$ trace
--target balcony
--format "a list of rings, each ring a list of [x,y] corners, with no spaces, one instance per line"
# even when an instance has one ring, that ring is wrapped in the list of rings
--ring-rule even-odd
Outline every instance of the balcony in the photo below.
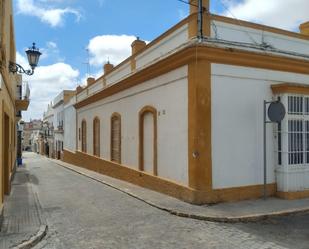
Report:
[[[16,110],[19,111],[26,111],[28,108],[30,101],[29,102],[30,90],[28,85],[26,82],[25,86],[25,90],[26,88],[23,98],[22,95],[22,85],[17,85],[16,98],[15,102]]]
[[[30,102],[29,99],[17,99],[16,101],[15,99],[15,104],[17,112],[18,111],[26,111],[28,108]]]

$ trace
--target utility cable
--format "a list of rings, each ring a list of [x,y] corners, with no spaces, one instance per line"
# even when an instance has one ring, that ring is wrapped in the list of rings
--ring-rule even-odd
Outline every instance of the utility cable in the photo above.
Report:
[[[231,15],[237,22],[240,26],[243,26],[238,18],[236,18],[236,17],[225,4],[222,0],[219,0],[223,7],[225,8],[227,12],[231,14]],[[254,44],[258,45],[260,43],[256,42],[256,41],[250,34],[248,31],[243,30],[243,32],[247,34],[250,39]]]
[[[186,4],[189,5],[197,7],[199,6],[195,4],[193,4],[191,2],[183,0],[178,0],[178,1]]]

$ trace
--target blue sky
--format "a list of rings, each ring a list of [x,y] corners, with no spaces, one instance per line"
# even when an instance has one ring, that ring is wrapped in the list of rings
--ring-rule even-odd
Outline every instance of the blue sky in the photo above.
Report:
[[[47,9],[58,8],[63,9],[69,7],[79,12],[80,16],[70,13],[65,15],[62,23],[54,27],[47,23],[41,21],[38,17],[23,14],[18,11],[17,1],[15,1],[15,30],[17,50],[22,53],[25,48],[35,40],[40,48],[46,47],[48,42],[52,42],[57,44],[57,51],[51,56],[40,61],[40,65],[48,65],[57,61],[64,61],[74,67],[79,69],[82,74],[86,73],[86,66],[84,63],[87,59],[87,52],[85,51],[90,39],[96,36],[105,34],[138,36],[142,39],[150,41],[155,38],[181,20],[188,13],[189,9],[188,5],[176,0],[157,0],[153,1],[137,0],[75,0],[61,1],[57,0],[43,1],[32,1],[32,3]],[[216,4],[211,6],[216,13],[222,11],[222,5]],[[98,69],[92,66],[92,72]]]
[[[136,35],[149,42],[174,25],[187,15],[189,11],[189,6],[177,0],[71,0],[14,0],[15,36],[18,62],[27,67],[24,55],[24,51],[34,40],[42,51],[43,55],[34,76],[30,77],[24,77],[25,81],[29,82],[31,90],[31,103],[28,111],[23,114],[25,120],[32,118],[40,118],[47,105],[61,90],[74,88],[79,84],[83,84],[85,80],[87,71],[86,69],[87,53],[85,49],[88,48],[90,53],[91,74],[97,77],[102,73],[103,63],[109,58],[112,63],[116,64],[130,55],[130,45]],[[309,10],[308,0],[226,0],[216,1],[212,0],[211,5],[211,12],[224,15],[229,15],[221,2],[225,4],[237,18],[247,20],[296,31],[299,24],[305,20],[309,20],[308,8]],[[293,14],[289,14],[292,4],[298,6]]]

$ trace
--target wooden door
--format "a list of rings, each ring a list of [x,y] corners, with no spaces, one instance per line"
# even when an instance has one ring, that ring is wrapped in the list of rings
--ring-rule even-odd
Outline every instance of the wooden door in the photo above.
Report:
[[[118,163],[121,163],[121,121],[120,116],[116,115],[115,114],[112,118],[111,123],[111,161],[114,161]]]
[[[10,179],[9,181],[10,174],[9,155],[9,139],[10,129],[9,118],[5,113],[4,116],[4,125],[3,134],[4,138],[3,149],[4,156],[3,167],[3,186],[4,194],[7,195],[10,193]]]
[[[93,128],[93,152],[95,156],[100,157],[100,120],[97,118],[94,119]]]
[[[87,151],[87,137],[86,133],[87,131],[86,122],[84,119],[82,122],[82,152],[86,153]]]

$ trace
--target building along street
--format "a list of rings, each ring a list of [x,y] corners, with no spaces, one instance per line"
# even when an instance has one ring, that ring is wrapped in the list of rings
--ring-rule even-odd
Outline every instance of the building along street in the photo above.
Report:
[[[37,195],[43,217],[47,222],[49,229],[45,238],[34,249],[44,248],[48,249],[85,248],[93,249],[110,248],[186,248],[190,249],[197,248],[291,248],[309,249],[309,215],[305,214],[271,219],[259,222],[239,223],[231,224],[210,222],[178,217],[157,209],[123,193],[91,179],[66,169],[45,158],[33,153],[24,153],[25,161],[33,191]]]

